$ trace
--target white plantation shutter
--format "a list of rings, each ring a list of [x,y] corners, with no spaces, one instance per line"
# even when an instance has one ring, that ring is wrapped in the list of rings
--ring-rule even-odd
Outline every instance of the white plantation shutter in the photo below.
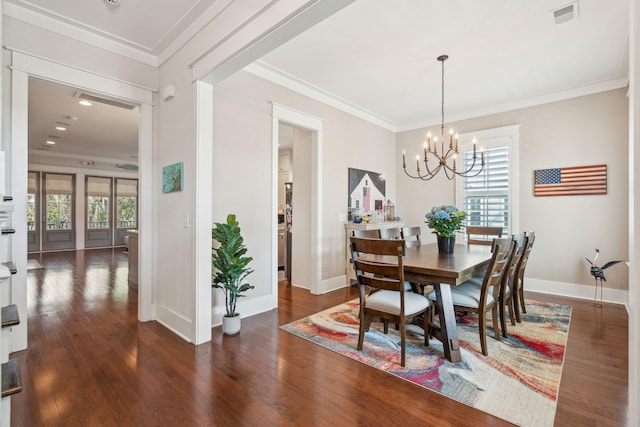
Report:
[[[464,225],[483,226],[498,226],[503,228],[503,237],[519,232],[519,176],[518,172],[519,158],[519,124],[471,132],[460,135],[460,155],[467,170],[473,161],[473,139],[477,137],[477,152],[476,169],[480,160],[480,147],[484,148],[485,167],[477,176],[464,178],[456,177],[456,205],[467,213]]]
[[[508,236],[510,232],[510,215],[509,150],[508,146],[484,150],[485,166],[481,173],[473,177],[468,177],[463,180],[463,210],[467,212],[466,225],[481,226],[498,226],[503,228],[503,235]],[[473,161],[471,152],[466,152],[465,157],[465,169],[469,168]]]

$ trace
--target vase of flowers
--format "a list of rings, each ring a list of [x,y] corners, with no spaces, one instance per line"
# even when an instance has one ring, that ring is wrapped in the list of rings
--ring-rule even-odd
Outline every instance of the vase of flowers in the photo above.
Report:
[[[455,232],[461,228],[462,222],[466,217],[466,213],[452,205],[442,205],[433,207],[425,216],[428,227],[432,229],[432,233],[436,234],[440,253],[453,253],[455,245]]]

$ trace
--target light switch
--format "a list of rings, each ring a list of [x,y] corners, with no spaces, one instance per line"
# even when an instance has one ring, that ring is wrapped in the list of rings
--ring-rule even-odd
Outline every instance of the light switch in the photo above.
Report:
[[[346,213],[339,213],[338,217],[338,221],[345,222],[347,221],[347,217]]]
[[[185,214],[184,216],[183,225],[184,223],[184,228],[189,228],[190,224],[189,214]]]

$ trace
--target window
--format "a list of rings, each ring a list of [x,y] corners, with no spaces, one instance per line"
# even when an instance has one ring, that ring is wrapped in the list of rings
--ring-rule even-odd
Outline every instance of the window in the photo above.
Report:
[[[460,189],[456,195],[456,204],[468,214],[464,225],[483,226],[498,226],[503,228],[503,236],[507,236],[518,231],[517,199],[518,177],[518,142],[519,126],[515,125],[502,128],[492,129],[475,133],[470,133],[460,136],[460,143],[465,153],[461,153],[465,163],[465,170],[469,168],[473,162],[471,141],[474,136],[478,138],[478,145],[484,150],[485,168],[477,175],[472,177],[458,178],[456,182],[456,188]]]
[[[110,229],[110,208],[111,186],[111,178],[93,177],[87,177],[87,225],[87,229]]]
[[[116,202],[117,228],[126,229],[133,229],[137,228],[137,180],[125,179],[116,178]]]

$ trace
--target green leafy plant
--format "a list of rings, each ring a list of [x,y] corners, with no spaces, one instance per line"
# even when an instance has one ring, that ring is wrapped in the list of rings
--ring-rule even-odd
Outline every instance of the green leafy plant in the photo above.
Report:
[[[212,231],[212,238],[220,244],[212,252],[212,263],[216,270],[212,277],[212,287],[224,290],[225,297],[226,317],[232,317],[237,316],[236,309],[237,298],[242,297],[243,293],[255,287],[243,281],[254,271],[247,266],[254,258],[245,256],[247,249],[243,241],[239,224],[234,214],[229,214],[225,223],[214,223],[215,227]]]
[[[450,205],[442,205],[434,207],[425,215],[427,224],[429,228],[433,229],[432,233],[442,237],[452,237],[461,227],[462,222],[466,216],[466,212],[460,210],[454,206]]]

